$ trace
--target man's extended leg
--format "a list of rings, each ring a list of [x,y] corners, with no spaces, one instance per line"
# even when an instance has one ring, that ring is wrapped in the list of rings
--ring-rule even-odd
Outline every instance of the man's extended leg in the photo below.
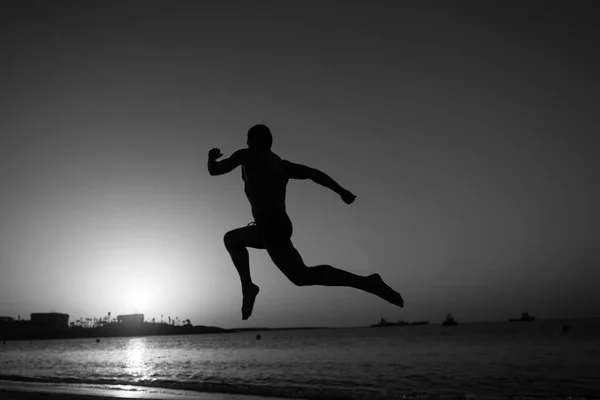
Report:
[[[273,261],[282,272],[295,284],[299,286],[309,286],[313,285],[353,287],[375,295],[387,301],[400,307],[404,307],[404,302],[401,295],[388,286],[377,273],[367,276],[361,276],[327,265],[321,265],[313,267],[307,267],[304,263],[299,253],[293,246],[290,240],[273,237],[272,241],[266,238],[266,248]]]
[[[242,288],[243,299],[242,308],[242,319],[245,320],[249,318],[252,312],[256,296],[258,295],[259,287],[252,282],[249,265],[249,255],[247,247],[262,249],[264,248],[259,236],[256,226],[252,225],[227,232],[224,237],[224,244],[230,255],[240,277]]]

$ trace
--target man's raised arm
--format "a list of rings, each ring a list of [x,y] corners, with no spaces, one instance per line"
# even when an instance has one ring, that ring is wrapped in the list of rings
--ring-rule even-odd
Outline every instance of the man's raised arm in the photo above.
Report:
[[[218,161],[216,160],[224,155],[221,152],[219,148],[214,148],[209,151],[208,156],[208,171],[211,176],[220,175],[230,172],[237,167],[242,164],[244,156],[246,150],[244,149],[239,150],[234,153],[228,158]]]
[[[356,199],[355,195],[341,186],[329,176],[323,172],[314,168],[286,161],[285,163],[290,179],[309,179],[316,183],[328,188],[340,195],[342,199],[345,203],[350,204]]]

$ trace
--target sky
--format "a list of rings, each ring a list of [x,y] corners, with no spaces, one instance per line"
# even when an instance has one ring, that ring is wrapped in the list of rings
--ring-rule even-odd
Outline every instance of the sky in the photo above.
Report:
[[[600,164],[596,137],[600,129],[600,42],[598,2],[582,1],[431,2],[229,2],[3,1],[0,13],[0,289],[0,315],[27,318],[34,312],[64,312],[73,319],[140,312],[148,319],[189,318],[193,324],[225,327],[364,326],[385,319],[440,322],[451,312],[459,322],[502,320],[528,312],[540,318],[600,317],[600,217]],[[238,171],[212,178],[206,168],[208,150],[218,146],[226,156],[245,146],[247,129],[259,123],[268,125],[274,134],[273,152],[288,160],[320,169],[358,197],[349,207],[336,194],[309,181],[291,181],[288,187],[288,212],[294,224],[293,242],[308,265],[329,264],[364,276],[376,272],[407,301],[403,310],[367,293],[350,288],[297,287],[288,281],[262,250],[250,249],[252,278],[262,288],[250,320],[242,322],[240,281],[222,241],[224,233],[253,221]]]

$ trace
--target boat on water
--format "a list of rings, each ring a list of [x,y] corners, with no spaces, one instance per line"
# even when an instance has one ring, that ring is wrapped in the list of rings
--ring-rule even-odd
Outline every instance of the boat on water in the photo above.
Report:
[[[422,321],[408,322],[400,320],[401,321],[396,322],[392,322],[385,320],[382,316],[380,322],[376,324],[371,325],[369,326],[373,328],[380,327],[384,327],[405,326],[426,325],[430,322],[428,321]]]
[[[385,320],[385,318],[381,317],[380,322],[376,324],[371,325],[369,326],[373,328],[380,327],[385,327],[400,326],[404,326],[409,325],[409,323],[404,321],[392,322]]]
[[[458,323],[451,314],[448,314],[446,318],[442,323],[443,326],[454,326],[458,325]]]
[[[532,316],[525,312],[526,313],[522,313],[520,318],[513,318],[509,319],[509,322],[526,322],[535,321],[536,317]]]

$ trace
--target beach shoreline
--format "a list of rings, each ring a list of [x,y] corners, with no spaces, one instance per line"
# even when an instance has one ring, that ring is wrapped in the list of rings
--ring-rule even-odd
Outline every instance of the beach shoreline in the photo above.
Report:
[[[266,397],[262,396],[207,392],[198,392],[186,390],[178,390],[162,388],[124,385],[96,385],[53,383],[24,382],[0,380],[0,400],[37,400],[41,399],[52,400],[96,400],[143,399],[166,400],[292,400],[287,398],[275,397]]]

